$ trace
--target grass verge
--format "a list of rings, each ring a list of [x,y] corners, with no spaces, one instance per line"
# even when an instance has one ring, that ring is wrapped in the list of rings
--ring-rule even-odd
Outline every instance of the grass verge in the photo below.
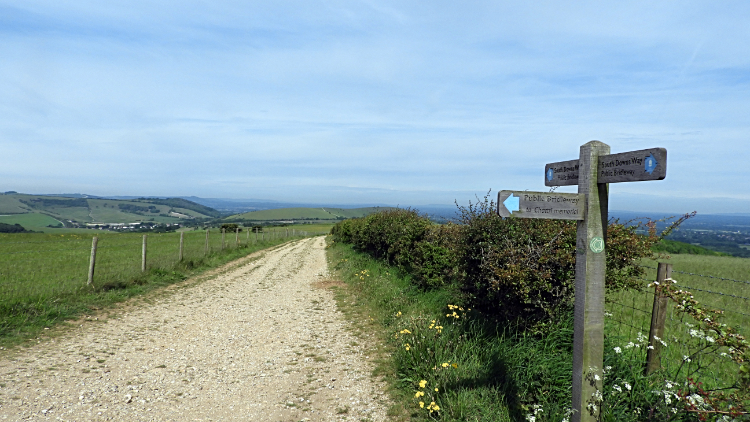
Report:
[[[380,333],[383,348],[377,374],[384,375],[391,388],[390,395],[396,403],[388,413],[395,419],[461,421],[508,421],[523,420],[543,408],[546,420],[562,420],[570,403],[570,382],[572,370],[572,318],[557,322],[554,334],[540,338],[520,332],[511,327],[500,327],[484,322],[470,310],[455,300],[460,296],[449,288],[429,291],[418,290],[410,282],[408,276],[368,256],[355,252],[350,245],[329,242],[328,255],[331,269],[349,287],[336,296],[339,306],[354,321],[359,321],[361,331]]]

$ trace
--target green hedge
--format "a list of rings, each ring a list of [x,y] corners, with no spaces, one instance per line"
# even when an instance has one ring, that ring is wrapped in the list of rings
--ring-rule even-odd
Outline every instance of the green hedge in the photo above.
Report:
[[[335,241],[350,243],[357,249],[399,267],[411,275],[412,283],[419,288],[456,287],[465,305],[477,308],[487,315],[528,325],[543,324],[571,307],[574,292],[576,227],[574,222],[556,220],[501,218],[495,213],[495,202],[486,199],[461,209],[459,224],[438,225],[411,209],[388,210],[361,218],[346,220],[337,224],[332,230]],[[627,226],[611,220],[607,230],[607,268],[606,281],[608,289],[635,288],[644,271],[637,264],[641,258],[652,255],[651,246],[660,239],[651,229],[648,236],[636,234],[637,226]]]

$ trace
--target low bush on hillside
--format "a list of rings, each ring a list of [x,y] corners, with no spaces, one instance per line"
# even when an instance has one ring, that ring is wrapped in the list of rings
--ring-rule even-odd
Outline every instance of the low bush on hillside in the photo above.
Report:
[[[18,223],[14,224],[0,223],[0,233],[33,233],[33,231],[30,231],[25,228],[19,224]]]

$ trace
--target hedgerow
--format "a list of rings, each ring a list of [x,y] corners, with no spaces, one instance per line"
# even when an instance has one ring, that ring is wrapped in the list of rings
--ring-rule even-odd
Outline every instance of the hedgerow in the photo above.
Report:
[[[396,209],[338,223],[332,230],[335,240],[352,244],[357,249],[398,267],[410,274],[413,282],[419,288],[428,289],[451,285],[462,293],[462,301],[491,317],[534,325],[542,324],[569,309],[572,303],[575,270],[576,227],[574,221],[502,218],[495,213],[495,202],[485,197],[483,201],[460,208],[459,224],[438,225],[411,209]],[[636,279],[645,272],[637,263],[640,259],[652,255],[651,246],[660,239],[652,226],[647,235],[636,234],[638,227],[610,221],[607,231],[607,289],[621,289],[636,286]]]

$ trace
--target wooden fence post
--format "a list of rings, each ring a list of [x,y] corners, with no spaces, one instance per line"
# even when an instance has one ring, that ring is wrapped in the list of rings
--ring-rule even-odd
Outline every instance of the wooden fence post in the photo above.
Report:
[[[246,228],[246,243],[249,244],[250,232],[250,228]]]
[[[90,286],[93,282],[94,273],[96,257],[97,247],[98,241],[98,237],[94,236],[92,240],[92,244],[88,277],[87,286]]]
[[[598,156],[610,154],[610,146],[598,141],[591,141],[580,147],[578,186],[578,193],[587,195],[585,220],[577,221],[574,327],[572,400],[572,422],[584,421],[588,422],[599,421],[603,396],[604,303],[606,260],[606,232],[608,220],[608,184],[598,183]]]
[[[255,243],[259,242],[258,241],[258,234],[259,228],[256,228],[255,231]]]
[[[672,264],[664,263],[659,263],[657,271],[657,282],[655,286],[654,298],[649,338],[649,347],[647,351],[647,362],[645,372],[647,376],[661,367],[660,355],[664,338],[665,325],[668,301],[668,297],[662,294],[662,287],[666,280],[671,278]]]
[[[183,257],[184,237],[184,232],[180,232],[179,251],[179,256],[178,260],[179,262],[183,261]]]
[[[142,263],[141,268],[142,272],[146,272],[147,258],[147,235],[143,235],[142,248]]]
[[[223,251],[225,247],[225,239],[226,229],[222,228],[221,231],[221,250]]]
[[[205,255],[207,255],[209,252],[209,230],[211,229],[206,229],[205,243],[204,254]]]
[[[239,245],[239,228],[240,227],[236,228],[235,237],[235,247],[238,247]]]

